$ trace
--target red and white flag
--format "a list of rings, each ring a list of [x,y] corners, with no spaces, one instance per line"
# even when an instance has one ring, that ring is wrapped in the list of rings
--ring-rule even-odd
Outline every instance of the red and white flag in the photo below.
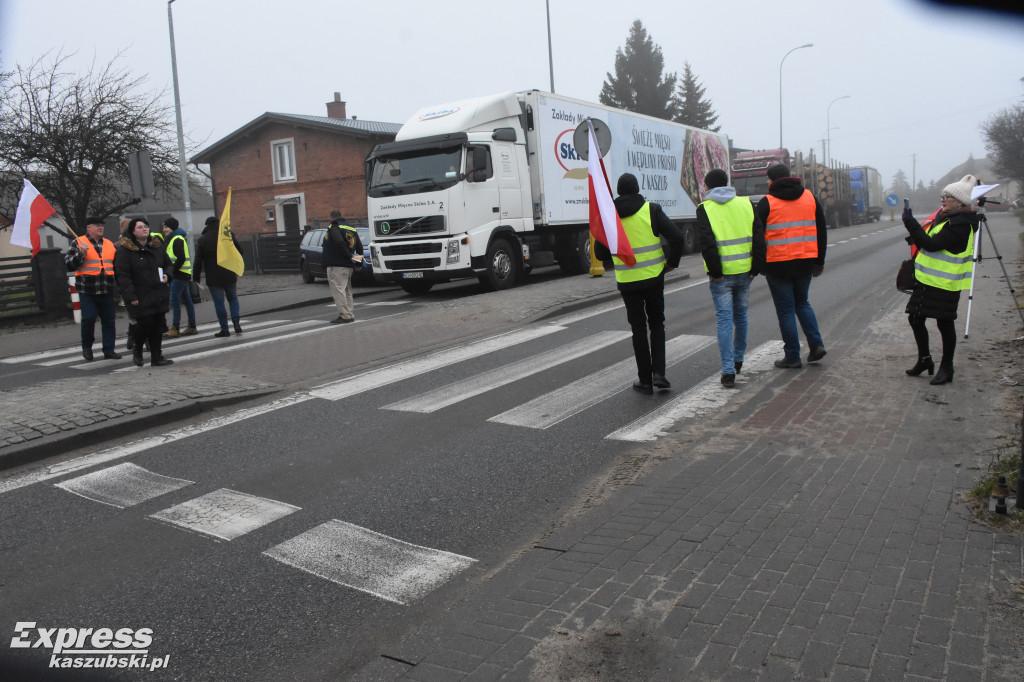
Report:
[[[588,158],[589,208],[589,221],[590,231],[594,238],[606,246],[612,254],[628,265],[633,266],[636,262],[634,254],[614,205],[610,185],[604,165],[592,122],[588,120],[589,149]]]
[[[54,215],[56,211],[26,178],[12,229],[10,243],[27,248],[31,248],[33,258],[40,249],[40,239],[38,229],[47,219]]]

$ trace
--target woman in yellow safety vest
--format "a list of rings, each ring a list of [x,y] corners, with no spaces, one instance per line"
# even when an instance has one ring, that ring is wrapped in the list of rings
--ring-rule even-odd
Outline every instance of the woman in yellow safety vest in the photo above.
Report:
[[[936,385],[952,382],[954,373],[953,360],[956,344],[955,320],[961,291],[970,288],[973,268],[973,244],[979,220],[972,207],[971,191],[979,183],[973,175],[966,175],[959,181],[945,186],[942,196],[942,208],[936,217],[932,228],[927,233],[913,216],[909,208],[904,210],[902,218],[911,240],[919,249],[915,262],[915,274],[917,281],[906,310],[918,349],[918,362],[905,372],[911,376],[918,376],[925,371],[934,376],[930,383]],[[929,336],[924,322],[929,318],[935,319],[942,339],[943,351],[937,373],[929,348]]]

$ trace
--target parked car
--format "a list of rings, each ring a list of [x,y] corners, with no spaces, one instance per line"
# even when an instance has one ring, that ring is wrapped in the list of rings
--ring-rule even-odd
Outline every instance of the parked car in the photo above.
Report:
[[[303,281],[307,283],[313,283],[316,278],[326,278],[326,271],[322,263],[323,242],[328,228],[317,228],[307,232],[303,237],[300,247],[299,265]],[[354,226],[363,246],[364,266],[354,271],[353,280],[353,285],[371,285],[375,283],[370,257],[369,245],[371,238],[369,228],[362,226]]]

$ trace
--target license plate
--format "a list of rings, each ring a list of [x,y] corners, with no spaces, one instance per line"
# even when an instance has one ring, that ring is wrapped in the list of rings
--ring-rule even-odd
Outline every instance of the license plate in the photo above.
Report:
[[[424,274],[423,272],[406,272],[402,274],[402,279],[414,279],[423,278]]]

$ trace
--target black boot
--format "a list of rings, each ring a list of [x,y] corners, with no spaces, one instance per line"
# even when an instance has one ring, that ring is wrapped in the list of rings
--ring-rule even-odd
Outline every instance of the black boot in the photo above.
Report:
[[[935,365],[930,355],[919,356],[918,360],[913,368],[906,370],[906,374],[910,376],[919,376],[923,371],[927,370],[928,374],[931,375],[934,373]]]
[[[142,367],[144,363],[143,353],[143,349],[141,345],[136,343],[133,349],[133,361],[136,366]]]
[[[127,341],[126,346],[127,350],[132,350],[135,346],[135,337],[134,339],[135,331],[135,325],[129,325],[127,337]]]
[[[240,325],[240,318],[232,318],[233,327],[236,334],[240,334],[244,332],[243,331]]]
[[[952,365],[948,365],[940,364],[939,368],[934,377],[930,382],[931,385],[939,385],[952,382],[953,380],[954,370]]]

